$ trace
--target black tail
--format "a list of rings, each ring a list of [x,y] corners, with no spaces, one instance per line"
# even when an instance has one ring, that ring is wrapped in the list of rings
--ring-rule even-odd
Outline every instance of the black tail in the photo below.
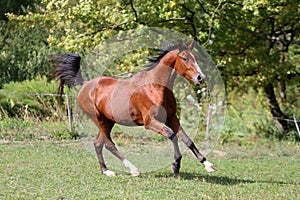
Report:
[[[83,79],[81,73],[80,66],[80,62],[81,58],[79,55],[75,54],[58,54],[53,56],[52,60],[54,61],[57,66],[54,73],[56,79],[60,81],[58,91],[61,96],[63,93],[64,86],[66,85],[70,87],[77,85],[82,85],[84,80]]]

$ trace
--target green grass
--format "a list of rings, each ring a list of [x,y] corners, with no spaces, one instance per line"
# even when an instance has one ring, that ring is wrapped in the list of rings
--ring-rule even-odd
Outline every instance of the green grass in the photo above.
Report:
[[[35,141],[11,142],[3,141],[0,145],[0,199],[300,199],[300,193],[300,150],[299,144],[284,142],[263,142],[255,143],[249,146],[240,146],[234,143],[217,146],[215,153],[209,155],[210,160],[216,165],[219,171],[208,175],[193,156],[185,155],[182,161],[181,176],[175,177],[170,173],[169,166],[160,170],[143,174],[139,177],[132,177],[124,172],[119,172],[118,176],[112,178],[104,176],[100,173],[98,163],[95,157],[83,147],[79,141],[68,140],[63,142],[53,141]]]
[[[37,119],[31,118],[27,120],[15,118],[0,118],[0,140],[16,141],[33,140],[39,140],[60,139],[58,140],[65,139],[70,139],[78,137],[76,133],[71,132],[66,120],[56,121],[41,121]]]

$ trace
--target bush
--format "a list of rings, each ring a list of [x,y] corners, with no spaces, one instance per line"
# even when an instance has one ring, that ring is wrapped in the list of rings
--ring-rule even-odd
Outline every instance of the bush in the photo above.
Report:
[[[9,140],[18,140],[39,139],[43,140],[48,139],[76,139],[79,135],[75,132],[71,131],[68,122],[67,107],[66,103],[56,96],[42,96],[39,94],[56,94],[58,85],[54,81],[48,82],[46,77],[39,77],[34,80],[19,82],[12,82],[3,86],[3,88],[0,92],[0,139]]]
[[[227,107],[225,125],[222,132],[221,138],[221,142],[225,142],[233,140],[240,140],[252,138],[282,139],[299,140],[299,138],[297,135],[295,125],[291,120],[288,124],[289,128],[287,132],[283,132],[276,126],[275,121],[269,111],[266,99],[261,91],[251,89],[247,91],[233,91],[228,94],[228,100],[229,104]],[[293,112],[297,115],[298,109],[294,108]]]
[[[59,97],[55,96],[43,96],[40,94],[55,94],[57,91],[57,84],[53,81],[49,83],[45,77],[38,77],[37,79],[29,81],[17,82],[12,82],[8,84],[3,85],[3,88],[0,93],[0,113],[2,118],[7,117],[20,117],[25,119],[30,117],[34,117],[41,120],[44,119],[48,120],[51,119],[60,119],[66,117],[66,105],[60,103]]]
[[[58,121],[54,122],[50,121],[36,121],[33,117],[26,120],[19,118],[2,118],[0,121],[0,140],[16,141],[33,140],[57,140],[74,139],[78,139],[78,135],[75,131],[70,131],[70,128],[66,121]]]

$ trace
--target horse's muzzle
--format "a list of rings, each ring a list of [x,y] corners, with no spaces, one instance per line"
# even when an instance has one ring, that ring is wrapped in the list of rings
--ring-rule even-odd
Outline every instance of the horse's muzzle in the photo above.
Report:
[[[205,82],[205,76],[198,75],[197,79],[200,85],[201,84]]]
[[[205,81],[205,76],[200,74],[199,75],[195,75],[192,77],[192,81],[195,85],[199,85],[204,83]]]

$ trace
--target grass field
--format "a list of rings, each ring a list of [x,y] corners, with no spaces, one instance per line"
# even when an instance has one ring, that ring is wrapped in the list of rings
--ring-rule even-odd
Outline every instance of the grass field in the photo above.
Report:
[[[112,178],[104,176],[100,173],[96,158],[81,145],[80,141],[69,140],[65,141],[36,141],[10,142],[2,141],[0,145],[0,199],[273,199],[300,199],[300,145],[295,143],[263,142],[254,143],[249,146],[239,146],[236,142],[215,147],[216,152],[209,155],[210,159],[217,167],[218,171],[212,174],[207,174],[192,155],[183,156],[181,173],[180,177],[173,177],[168,167],[156,171],[143,174],[139,177],[132,177],[124,172],[119,172],[118,176]]]

